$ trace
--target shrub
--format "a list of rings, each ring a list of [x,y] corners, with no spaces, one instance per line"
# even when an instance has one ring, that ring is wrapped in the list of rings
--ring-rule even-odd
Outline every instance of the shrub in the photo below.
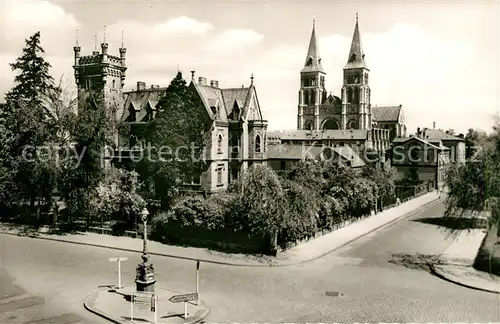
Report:
[[[288,180],[284,184],[287,206],[284,217],[284,221],[280,230],[279,241],[282,245],[287,242],[298,240],[313,236],[318,229],[318,223],[320,208],[318,197],[309,189],[293,181]]]

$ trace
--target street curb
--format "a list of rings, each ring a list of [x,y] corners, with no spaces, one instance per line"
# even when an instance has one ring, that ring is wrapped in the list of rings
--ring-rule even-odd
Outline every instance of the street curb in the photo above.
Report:
[[[241,263],[236,263],[212,260],[200,258],[195,258],[169,254],[152,252],[148,252],[149,255],[160,256],[192,261],[197,261],[214,264],[238,267],[284,267],[303,264],[309,262],[314,261],[327,255],[359,239],[364,236],[368,235],[386,226],[391,225],[396,222],[407,218],[418,212],[420,209],[425,208],[439,200],[441,198],[438,197],[422,205],[417,207],[413,210],[375,228],[352,239],[318,256],[304,260],[293,262],[271,263],[263,264]],[[21,236],[33,238],[66,243],[88,246],[135,253],[142,253],[142,250],[107,246],[98,244],[70,241],[62,239],[47,237],[41,237],[34,235],[21,235],[13,233],[3,232],[0,233],[15,236]],[[375,215],[370,217],[377,217]]]
[[[104,312],[93,307],[99,291],[97,291],[92,293],[85,298],[83,302],[84,308],[94,314],[101,317],[114,323],[119,324],[126,323]]]
[[[128,324],[131,322],[124,320],[118,319],[112,316],[101,310],[97,309],[93,307],[98,294],[101,291],[99,290],[90,294],[84,298],[83,302],[84,308],[94,314],[114,323],[119,324]],[[204,320],[208,316],[210,312],[210,308],[206,304],[206,303],[201,300],[199,300],[200,305],[204,306],[204,310],[203,314],[189,321],[184,322],[184,324],[194,324]]]
[[[460,281],[453,279],[452,279],[443,272],[445,271],[441,271],[437,269],[436,269],[434,265],[430,265],[430,269],[432,274],[441,279],[460,286],[467,288],[491,293],[496,294],[500,294],[500,290],[491,290],[474,286],[460,282]]]
[[[430,205],[434,203],[440,199],[438,196],[437,198],[425,204],[418,207],[414,210],[400,216],[367,232],[360,235],[334,248],[333,249],[318,256],[305,260],[290,264],[278,265],[276,267],[283,266],[287,266],[303,264],[309,262],[314,261],[336,251],[357,240],[376,231],[385,228],[383,227],[388,227],[394,223],[403,220],[412,216],[419,211],[420,208],[425,208]]]

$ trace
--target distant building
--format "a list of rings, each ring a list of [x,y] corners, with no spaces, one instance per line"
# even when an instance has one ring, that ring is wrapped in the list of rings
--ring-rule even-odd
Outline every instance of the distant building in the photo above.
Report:
[[[391,158],[391,165],[397,169],[399,180],[406,180],[418,183],[426,183],[431,184],[433,188],[440,188],[444,185],[446,171],[450,162],[449,153],[450,149],[444,146],[441,142],[432,144],[425,140],[418,137],[412,137],[408,138],[396,138],[391,148],[390,154]]]
[[[449,157],[451,163],[465,163],[466,159],[465,152],[466,152],[465,139],[462,137],[452,135],[442,130],[438,129],[418,128],[415,136],[423,139],[432,144],[436,145],[441,142],[445,147],[449,148]]]
[[[337,147],[306,145],[287,143],[288,144],[274,145],[269,145],[267,156],[267,164],[273,169],[277,171],[282,171],[290,169],[298,162],[303,161],[314,161],[324,163],[330,163],[355,169],[361,169],[365,164],[365,163],[354,150],[347,146]]]

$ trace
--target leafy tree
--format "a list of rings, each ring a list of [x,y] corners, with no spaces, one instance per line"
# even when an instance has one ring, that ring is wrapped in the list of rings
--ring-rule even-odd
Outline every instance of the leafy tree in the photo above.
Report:
[[[380,199],[381,206],[378,208],[382,208],[384,204],[390,204],[394,202],[396,198],[395,193],[397,174],[396,170],[392,167],[387,166],[383,165],[374,166],[370,165],[366,165],[363,169],[362,176],[372,181],[376,184],[377,188],[377,199]]]
[[[472,161],[465,164],[453,167],[448,170],[446,178],[447,195],[445,216],[463,218],[468,221],[472,218],[482,215],[486,212],[491,212],[490,225],[498,223],[497,211],[500,210],[499,198],[500,194],[500,129],[497,124],[494,128],[495,132],[489,136],[488,141],[490,145],[485,145],[481,158],[477,161]]]
[[[283,224],[280,230],[278,239],[281,244],[310,237],[314,235],[318,228],[318,223],[320,207],[320,200],[316,198],[311,189],[305,186],[301,185],[294,181],[287,180],[282,184],[285,189],[286,209]]]
[[[176,196],[177,188],[183,183],[199,177],[204,166],[202,156],[204,141],[204,135],[210,124],[210,120],[201,103],[197,101],[192,91],[182,77],[182,73],[178,72],[167,88],[164,96],[157,105],[157,113],[155,119],[149,124],[146,137],[151,146],[151,158],[142,159],[137,168],[146,182],[154,182],[156,194],[163,200],[164,207],[168,206],[171,199]]]
[[[286,208],[285,193],[280,182],[278,177],[273,170],[266,165],[260,164],[253,164],[238,181],[237,187],[239,215],[233,215],[239,218],[239,221],[245,231],[252,233],[270,237],[270,249],[276,251],[276,236],[283,223],[283,219]]]
[[[103,157],[104,154],[109,154],[114,145],[113,137],[114,123],[107,115],[105,108],[98,94],[90,93],[85,102],[81,104],[78,115],[69,121],[75,153],[79,156],[79,159],[70,159],[66,161],[60,181],[61,193],[68,206],[68,211],[72,216],[89,219],[91,216],[89,213],[89,206],[90,198],[89,193],[103,181],[105,176],[105,167]]]

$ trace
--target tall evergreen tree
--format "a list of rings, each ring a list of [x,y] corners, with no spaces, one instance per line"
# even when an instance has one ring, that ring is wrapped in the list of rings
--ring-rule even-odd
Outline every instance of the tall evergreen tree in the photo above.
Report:
[[[169,200],[175,193],[178,186],[184,182],[189,182],[194,178],[199,178],[200,172],[203,167],[202,154],[204,143],[203,137],[210,122],[209,115],[203,110],[201,102],[197,102],[194,95],[179,71],[166,90],[165,96],[158,102],[156,118],[149,124],[146,137],[147,142],[151,145],[151,159],[146,157],[138,167],[143,178],[154,183],[157,195],[162,198],[164,206],[169,204]]]
[[[44,50],[40,43],[40,32],[37,32],[26,40],[22,55],[14,63],[10,64],[12,70],[16,72],[15,85],[6,95],[6,105],[2,111],[1,118],[8,134],[12,134],[7,161],[5,161],[14,176],[9,179],[11,194],[17,193],[17,199],[28,198],[33,209],[36,197],[51,191],[54,185],[50,168],[46,163],[36,158],[40,152],[36,149],[47,143],[52,135],[52,130],[50,126],[50,104],[49,99],[54,88],[53,78],[49,74],[50,64],[43,59]]]

